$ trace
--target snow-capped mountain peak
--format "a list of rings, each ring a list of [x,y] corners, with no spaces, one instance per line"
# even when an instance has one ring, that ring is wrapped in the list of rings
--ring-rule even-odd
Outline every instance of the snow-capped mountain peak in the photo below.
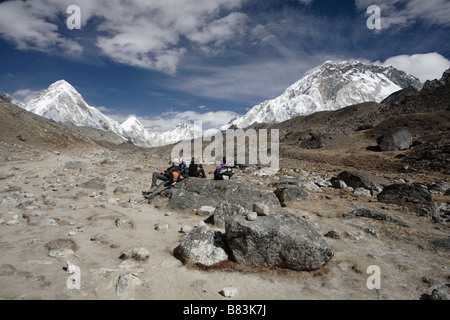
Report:
[[[257,123],[279,123],[300,116],[322,111],[336,110],[347,106],[370,101],[380,102],[393,93],[407,87],[421,88],[422,84],[419,80],[412,76],[391,66],[387,67],[373,64],[368,64],[358,61],[348,62],[350,61],[339,62],[327,61],[321,66],[313,70],[303,78],[292,85],[280,96],[272,100],[266,101],[252,108],[246,115],[238,117],[220,129],[224,130],[230,128],[245,128]]]
[[[124,133],[119,123],[111,119],[103,114],[97,109],[88,105],[74,87],[64,80],[59,80],[51,85],[37,96],[24,105],[25,109],[36,114],[55,121],[65,123],[71,123],[77,126],[83,126],[90,127],[107,131],[111,131],[124,138]]]

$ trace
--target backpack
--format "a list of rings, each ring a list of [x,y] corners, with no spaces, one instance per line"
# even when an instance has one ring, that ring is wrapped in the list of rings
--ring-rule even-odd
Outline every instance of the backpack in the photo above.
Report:
[[[224,178],[222,177],[226,176],[229,178],[231,178],[234,174],[234,173],[233,169],[229,166],[225,164],[222,165],[216,168],[214,175],[215,176],[215,180],[224,180]]]
[[[188,175],[191,177],[198,177],[198,165],[196,164],[190,164],[188,172]]]

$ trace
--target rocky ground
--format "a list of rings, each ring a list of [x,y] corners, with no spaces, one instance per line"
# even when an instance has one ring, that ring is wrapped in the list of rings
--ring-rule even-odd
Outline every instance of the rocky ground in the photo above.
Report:
[[[334,258],[325,266],[315,271],[296,271],[274,268],[248,267],[232,262],[207,269],[184,263],[174,257],[173,251],[193,228],[203,221],[214,230],[224,232],[224,228],[210,223],[206,217],[197,215],[195,210],[175,210],[168,207],[166,198],[161,197],[152,204],[143,201],[141,191],[149,188],[152,171],[167,167],[167,159],[151,152],[109,151],[100,149],[95,152],[75,153],[71,152],[43,153],[39,157],[22,156],[20,160],[1,161],[0,192],[1,203],[0,224],[0,296],[4,299],[248,299],[256,300],[275,299],[419,299],[431,296],[434,290],[449,282],[449,261],[448,222],[437,223],[430,218],[418,215],[399,205],[382,203],[370,194],[354,192],[350,187],[335,188],[326,183],[333,177],[337,177],[340,172],[325,170],[282,170],[277,176],[259,177],[252,169],[238,170],[233,180],[248,185],[262,186],[272,191],[276,191],[278,179],[295,178],[305,182],[304,186],[310,196],[306,199],[287,203],[283,209],[303,219],[320,234],[334,251]],[[365,217],[343,218],[358,207],[373,209],[399,219],[408,225]],[[367,270],[370,265],[379,265],[381,272],[381,289],[369,290],[365,284],[369,276]],[[80,268],[81,289],[69,290],[67,284],[69,277],[67,266],[72,264]],[[434,197],[442,214],[447,210],[449,197],[435,193]],[[238,293],[234,298],[224,298],[222,289],[235,286]],[[140,254],[125,254],[127,250],[141,248]],[[208,166],[207,173],[212,178],[212,167]]]

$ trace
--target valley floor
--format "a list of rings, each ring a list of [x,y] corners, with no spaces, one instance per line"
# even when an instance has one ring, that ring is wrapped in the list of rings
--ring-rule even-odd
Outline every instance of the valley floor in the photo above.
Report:
[[[433,245],[431,239],[447,239],[448,225],[404,211],[402,207],[380,203],[373,197],[357,196],[345,189],[321,188],[320,192],[312,192],[309,199],[288,205],[285,210],[303,218],[323,236],[333,229],[340,236],[324,238],[336,253],[328,265],[314,272],[298,272],[276,269],[249,268],[230,263],[226,266],[205,270],[183,264],[173,256],[173,251],[185,236],[180,230],[185,226],[193,227],[206,218],[191,212],[178,212],[167,208],[163,197],[151,205],[142,201],[141,191],[150,189],[152,173],[168,167],[166,158],[150,152],[90,150],[74,152],[45,153],[0,161],[0,299],[89,300],[143,299],[148,300],[264,300],[417,300],[432,294],[433,290],[449,282],[450,254],[448,247]],[[238,170],[234,179],[248,183],[266,185],[282,176],[293,176],[298,178],[325,177],[339,174],[328,166],[321,169],[319,163],[312,169],[298,161],[295,166],[303,170],[303,175],[295,172],[281,172],[275,177],[263,178]],[[409,228],[390,222],[363,218],[344,219],[342,215],[350,212],[357,207],[372,208],[400,218],[409,224]],[[123,260],[119,257],[129,248],[144,248],[150,253],[147,261]],[[381,290],[367,288],[368,268],[373,265],[379,266],[381,273]],[[67,282],[72,275],[67,272],[68,262],[80,268],[80,288],[69,290]],[[234,298],[226,298],[220,293],[224,287],[237,287],[238,293]],[[436,196],[436,202],[448,204],[449,197]],[[168,229],[157,230],[156,225],[168,223]],[[212,178],[212,166],[206,168],[207,178]],[[121,275],[130,276],[126,282]]]

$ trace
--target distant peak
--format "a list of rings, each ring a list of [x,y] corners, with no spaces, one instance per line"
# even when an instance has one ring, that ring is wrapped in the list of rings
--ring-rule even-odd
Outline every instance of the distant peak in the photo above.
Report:
[[[67,81],[63,80],[59,80],[49,86],[49,89],[63,88],[67,88],[75,90],[73,86],[68,83]]]

